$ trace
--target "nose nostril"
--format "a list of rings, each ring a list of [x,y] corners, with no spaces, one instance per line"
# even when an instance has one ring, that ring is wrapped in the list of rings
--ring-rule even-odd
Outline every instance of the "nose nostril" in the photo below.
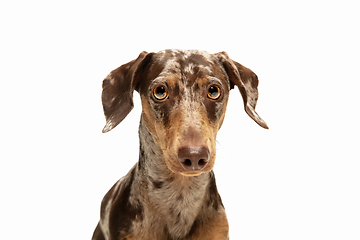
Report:
[[[186,166],[191,166],[192,165],[192,161],[189,159],[184,159],[186,160],[182,163]]]
[[[206,163],[205,159],[200,159],[198,162],[198,166],[202,167],[206,165],[207,161]]]

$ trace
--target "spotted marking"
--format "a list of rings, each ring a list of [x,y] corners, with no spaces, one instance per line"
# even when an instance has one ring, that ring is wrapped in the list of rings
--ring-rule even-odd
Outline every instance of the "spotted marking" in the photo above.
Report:
[[[136,61],[131,62],[119,68],[114,76],[125,80],[124,74],[131,68],[136,79],[136,84],[124,84],[122,88],[117,87],[120,81],[109,75],[102,84],[107,88],[103,97],[105,104],[104,110],[108,121],[104,130],[109,131],[122,121],[116,118],[125,117],[132,107],[132,95],[133,87],[140,93],[143,109],[139,128],[140,146],[139,161],[124,179],[119,180],[105,197],[102,206],[102,217],[99,224],[105,238],[136,239],[148,240],[153,239],[182,239],[186,240],[205,239],[228,240],[228,225],[224,208],[216,188],[215,179],[212,170],[215,161],[216,151],[216,135],[224,119],[229,92],[235,85],[246,90],[240,94],[246,97],[246,108],[252,118],[259,122],[262,120],[254,110],[257,98],[257,82],[245,79],[243,84],[238,74],[253,74],[237,63],[230,60],[226,53],[210,54],[204,51],[192,50],[165,50],[158,53],[149,53],[143,52]],[[207,166],[201,172],[187,173],[181,165],[178,156],[179,149],[187,144],[208,147],[210,154],[210,159]],[[166,101],[158,102],[151,98],[151,91],[155,84],[167,84],[169,96]],[[117,96],[125,90],[130,98],[124,101],[127,105],[123,113],[112,116],[117,100]],[[207,98],[207,91],[209,84],[215,84],[221,87],[222,95],[217,102]],[[142,67],[137,71],[130,65],[135,62]],[[147,59],[146,64],[142,64],[142,59]]]

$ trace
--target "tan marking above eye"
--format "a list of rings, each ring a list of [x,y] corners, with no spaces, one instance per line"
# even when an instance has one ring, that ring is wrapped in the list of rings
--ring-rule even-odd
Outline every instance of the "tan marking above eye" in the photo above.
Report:
[[[168,96],[168,91],[166,87],[167,86],[161,85],[157,86],[153,89],[153,95],[156,100],[163,100],[167,98]]]
[[[209,99],[215,100],[219,99],[221,95],[221,91],[220,87],[219,87],[215,85],[210,85],[212,86],[209,86],[207,95]]]

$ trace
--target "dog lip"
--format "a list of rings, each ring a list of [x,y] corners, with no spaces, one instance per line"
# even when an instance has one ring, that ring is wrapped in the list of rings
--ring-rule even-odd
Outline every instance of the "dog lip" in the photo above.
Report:
[[[169,165],[167,166],[171,171],[172,172],[176,174],[180,174],[180,175],[188,177],[201,175],[203,173],[209,172],[213,169],[212,168],[208,169],[210,168],[206,166],[206,167],[200,170],[186,170],[180,166]]]
[[[181,175],[188,177],[197,176],[202,175],[200,174],[207,172],[205,171],[187,171],[185,172],[180,172]]]
[[[184,176],[197,176],[202,174],[203,173],[207,173],[211,171],[213,169],[210,167],[206,166],[206,167],[200,170],[186,171],[188,170],[182,169],[180,169],[182,170],[177,172]]]

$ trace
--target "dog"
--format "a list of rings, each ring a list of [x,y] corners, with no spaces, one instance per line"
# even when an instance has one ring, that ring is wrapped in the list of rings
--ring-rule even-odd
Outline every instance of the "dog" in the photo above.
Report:
[[[141,95],[142,111],[139,128],[140,149],[138,161],[128,174],[122,178],[111,188],[102,201],[100,219],[93,235],[93,240],[138,240],[223,240],[228,239],[228,223],[224,207],[217,189],[213,169],[216,153],[216,135],[223,122],[230,90],[237,86],[242,96],[246,113],[263,128],[268,129],[267,125],[255,111],[258,95],[258,78],[254,72],[229,58],[226,52],[211,54],[205,51],[191,50],[167,50],[156,53],[141,52],[138,58],[115,69],[103,80],[102,101],[106,124],[102,132],[108,132],[117,126],[133,108],[133,91],[135,90]]]

